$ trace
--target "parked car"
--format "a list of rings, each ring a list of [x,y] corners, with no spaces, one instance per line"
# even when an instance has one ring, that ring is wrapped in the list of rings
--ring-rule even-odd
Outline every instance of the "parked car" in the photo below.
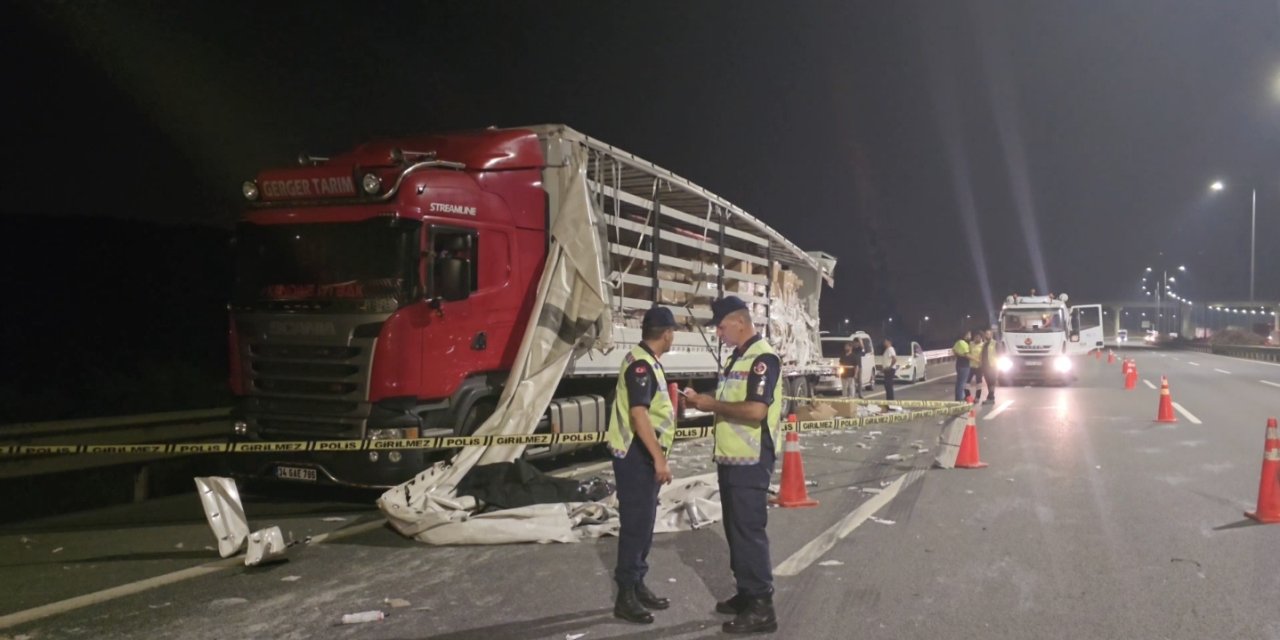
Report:
[[[860,383],[865,391],[873,388],[873,384],[876,359],[873,344],[869,335],[863,331],[857,331],[847,336],[836,336],[825,334],[821,336],[823,357],[838,360],[843,353],[844,345],[852,341],[859,341],[862,345],[864,353],[862,358],[861,375]],[[843,392],[840,376],[822,376],[819,381],[815,391],[819,394],[837,395]]]
[[[899,351],[897,356],[898,364],[895,377],[897,381],[915,382],[924,381],[926,377],[927,358],[919,342],[911,341],[907,349],[901,350],[895,344],[895,350]],[[883,371],[888,362],[883,354],[876,357],[876,378],[882,381],[884,376]]]

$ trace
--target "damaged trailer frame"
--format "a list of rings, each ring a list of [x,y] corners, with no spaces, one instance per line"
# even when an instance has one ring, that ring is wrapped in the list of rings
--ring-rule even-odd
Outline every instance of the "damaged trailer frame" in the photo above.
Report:
[[[299,167],[265,170],[243,188],[251,205],[236,236],[252,251],[253,241],[283,227],[282,251],[238,258],[238,299],[231,304],[232,387],[238,398],[234,438],[241,440],[395,439],[473,434],[506,406],[505,388],[525,382],[519,373],[530,350],[545,355],[572,349],[560,375],[549,382],[542,368],[538,385],[555,384],[555,391],[522,397],[514,433],[598,433],[606,430],[615,377],[630,347],[640,340],[642,313],[655,304],[668,305],[682,324],[663,363],[668,379],[705,391],[713,389],[728,350],[704,327],[711,301],[728,294],[741,297],[782,359],[787,397],[809,397],[819,377],[833,373],[832,362],[821,357],[818,318],[821,287],[833,284],[834,256],[804,250],[734,204],[665,169],[560,124],[399,138],[372,142],[331,158],[301,157]],[[271,455],[232,472],[240,476],[390,487],[431,464],[421,451]],[[342,244],[350,231],[397,238],[404,261],[398,278],[285,283],[252,273],[256,260],[285,274],[304,270],[289,261],[295,237],[303,245],[313,232],[334,247],[323,271],[348,274],[331,256],[359,261],[368,256]],[[556,278],[591,280],[583,291],[604,303],[598,315],[568,317],[562,311],[581,299],[542,300],[547,285]],[[565,442],[523,450],[527,456],[550,456],[591,445]],[[680,417],[685,426],[710,418],[691,410]],[[536,345],[533,335],[550,326],[558,328]]]

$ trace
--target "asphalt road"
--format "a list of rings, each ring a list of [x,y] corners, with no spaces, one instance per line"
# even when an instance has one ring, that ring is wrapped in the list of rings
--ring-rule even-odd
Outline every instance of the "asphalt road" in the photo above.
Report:
[[[770,511],[774,564],[795,563],[808,544],[866,510],[893,487],[904,486],[892,501],[821,554],[807,554],[795,574],[777,578],[781,638],[1280,638],[1280,525],[1255,526],[1241,514],[1256,501],[1265,418],[1280,413],[1280,366],[1195,353],[1134,351],[1143,383],[1124,391],[1118,366],[1087,359],[1075,386],[1001,388],[996,406],[981,407],[978,422],[984,470],[929,470],[941,427],[936,419],[842,433],[804,435],[804,463],[817,509]],[[651,559],[650,586],[676,601],[652,626],[627,625],[611,618],[613,538],[568,545],[435,548],[404,539],[380,525],[378,513],[363,502],[285,499],[247,501],[252,526],[279,524],[298,539],[334,532],[326,541],[294,547],[287,563],[251,569],[218,560],[195,496],[177,496],[149,503],[8,526],[0,531],[0,561],[7,589],[0,593],[0,633],[13,638],[554,638],[696,638],[720,635],[713,603],[733,591],[721,528],[658,536]],[[676,474],[691,475],[711,470],[707,445],[688,442],[679,449]],[[900,386],[900,398],[945,398],[951,391],[942,364],[924,384]],[[1162,373],[1182,411],[1176,424],[1154,423]],[[381,608],[390,616],[381,622],[338,626],[342,614]],[[604,473],[588,460],[580,475]]]

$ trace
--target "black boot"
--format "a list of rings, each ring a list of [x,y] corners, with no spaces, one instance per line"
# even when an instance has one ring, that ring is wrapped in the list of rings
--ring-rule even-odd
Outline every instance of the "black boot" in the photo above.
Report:
[[[635,586],[635,591],[638,601],[646,608],[652,610],[664,610],[670,607],[670,603],[669,599],[660,597],[654,594],[642,581]]]
[[[620,586],[614,608],[614,617],[628,621],[643,624],[651,624],[654,620],[652,614],[643,606],[637,596],[635,586],[625,587]]]
[[[746,609],[749,603],[748,598],[741,593],[737,593],[732,597],[725,601],[717,602],[715,609],[717,613],[732,615],[736,615]]]
[[[756,597],[750,598],[747,607],[736,616],[733,620],[723,623],[722,628],[725,633],[769,633],[776,632],[778,626],[772,603],[772,595]]]

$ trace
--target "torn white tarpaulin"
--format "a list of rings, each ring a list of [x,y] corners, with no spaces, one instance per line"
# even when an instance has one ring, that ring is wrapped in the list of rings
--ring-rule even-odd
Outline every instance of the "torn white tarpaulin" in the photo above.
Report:
[[[236,554],[243,545],[249,532],[247,521],[234,479],[223,477],[196,477],[194,481],[208,522],[218,542],[220,556],[226,558]]]
[[[585,176],[585,149],[579,145],[565,145],[563,164],[547,167],[543,173],[552,213],[549,252],[538,288],[536,301],[515,361],[493,415],[478,428],[474,435],[512,435],[533,433],[569,363],[577,352],[608,342],[611,322],[603,286],[605,281],[592,206]],[[385,492],[377,504],[397,531],[429,543],[453,543],[516,542],[510,535],[493,533],[503,526],[502,511],[485,514],[483,519],[469,517],[476,501],[455,496],[456,485],[475,465],[512,461],[522,453],[524,445],[499,445],[464,449],[450,461],[439,463],[407,482]],[[510,515],[531,537],[522,540],[533,540],[549,534],[523,513]],[[475,537],[467,535],[468,528],[475,531]],[[449,532],[437,531],[448,526]]]

